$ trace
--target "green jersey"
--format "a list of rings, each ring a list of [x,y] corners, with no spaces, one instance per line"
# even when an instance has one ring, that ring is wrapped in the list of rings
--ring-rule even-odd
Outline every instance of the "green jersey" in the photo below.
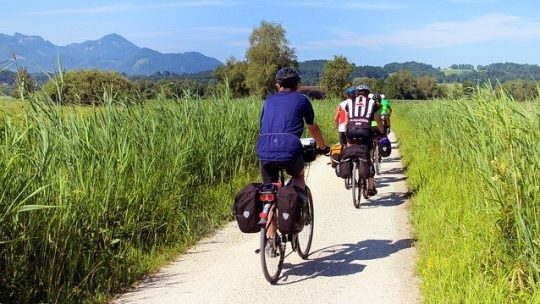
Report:
[[[381,107],[380,114],[382,115],[386,115],[390,113],[391,107],[390,102],[386,99],[382,99],[381,103]]]

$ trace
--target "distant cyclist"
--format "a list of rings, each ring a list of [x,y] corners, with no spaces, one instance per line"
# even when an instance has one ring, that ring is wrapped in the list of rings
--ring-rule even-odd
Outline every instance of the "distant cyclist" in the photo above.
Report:
[[[369,94],[368,96],[374,100],[376,105],[378,114],[382,117],[381,113],[382,107],[381,103],[383,94]],[[374,137],[374,141],[377,137],[381,137],[383,134],[379,131],[378,124],[376,120],[372,120],[371,123],[371,127]],[[383,122],[384,124],[384,119]]]
[[[339,136],[339,142],[342,146],[347,144],[346,134],[347,114],[344,109],[347,101],[356,99],[356,88],[350,87],[345,90],[345,95],[347,99],[343,101],[338,105],[334,118],[334,125],[338,128]]]
[[[381,100],[381,108],[380,113],[382,118],[385,123],[386,132],[388,133],[389,132],[391,123],[390,122],[390,117],[392,113],[392,110],[390,102],[385,96],[384,94],[380,94]]]
[[[370,89],[367,84],[362,84],[357,87],[357,98],[353,101],[348,101],[344,108],[347,113],[348,120],[346,136],[349,143],[364,145],[370,152],[373,148],[373,133],[371,129],[371,122],[375,119],[380,132],[384,133],[383,123],[378,112],[378,108],[375,101],[369,97]],[[370,176],[368,180],[368,187],[367,194],[371,196],[377,193],[374,180],[374,170],[370,170]],[[371,157],[368,160],[372,168]]]

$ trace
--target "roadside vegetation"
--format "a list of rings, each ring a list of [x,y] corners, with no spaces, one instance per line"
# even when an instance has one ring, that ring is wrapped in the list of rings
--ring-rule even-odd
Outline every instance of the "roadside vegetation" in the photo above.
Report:
[[[200,238],[230,220],[234,194],[246,183],[259,180],[254,151],[262,102],[259,98],[229,99],[226,94],[220,99],[161,99],[139,104],[104,98],[102,106],[58,106],[45,94],[36,94],[27,102],[7,100],[1,103],[9,108],[0,115],[0,266],[0,303],[58,303],[103,302],[111,294],[152,272]],[[335,102],[314,102],[317,112],[333,111]],[[331,134],[332,118],[321,116],[319,120],[324,132]]]
[[[418,271],[422,278],[423,297],[426,303],[540,303],[540,102],[520,103],[515,102],[505,94],[497,93],[490,88],[479,90],[471,99],[400,103],[395,105],[395,113],[392,117],[393,127],[399,137],[399,144],[407,169],[409,187],[414,193],[412,207],[412,218],[415,228],[419,253]]]
[[[230,218],[230,203],[237,188],[256,177],[254,149],[260,105],[257,100],[178,100],[171,102],[158,100],[149,105],[114,105],[110,99],[102,108],[83,108],[85,115],[78,115],[70,108],[52,106],[50,101],[41,97],[30,101],[27,110],[18,111],[16,115],[4,114],[0,121],[0,266],[0,303],[74,303],[103,300],[112,291],[129,284],[157,266],[155,258],[164,252],[185,248]]]

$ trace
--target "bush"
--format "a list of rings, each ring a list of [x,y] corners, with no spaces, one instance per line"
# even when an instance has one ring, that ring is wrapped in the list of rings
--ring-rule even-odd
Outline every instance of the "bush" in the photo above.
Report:
[[[133,84],[127,79],[118,73],[94,70],[78,70],[74,71],[70,71],[52,78],[44,85],[44,91],[50,98],[58,103],[65,104],[71,103],[86,104],[102,104],[105,97],[110,97],[114,100],[134,100],[136,95]]]
[[[497,86],[496,88],[498,92],[504,91],[515,100],[523,101],[530,100],[534,100],[538,95],[537,82],[529,80],[516,79],[516,80],[509,81]]]

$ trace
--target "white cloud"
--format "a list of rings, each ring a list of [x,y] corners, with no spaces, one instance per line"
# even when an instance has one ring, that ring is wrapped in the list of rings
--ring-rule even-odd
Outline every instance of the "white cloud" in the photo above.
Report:
[[[297,47],[304,49],[314,49],[344,47],[359,47],[376,48],[387,46],[413,48],[433,48],[487,42],[521,40],[531,40],[540,38],[540,22],[521,17],[501,14],[480,16],[466,21],[452,21],[431,23],[422,28],[410,29],[399,29],[392,33],[365,35],[341,29],[328,29],[335,34],[336,39],[309,42]]]
[[[196,32],[197,34],[218,35],[226,35],[243,34],[247,34],[251,33],[253,29],[252,28],[244,27],[211,26],[207,27],[196,27],[188,28],[184,29],[184,31],[191,32]]]
[[[214,6],[225,7],[230,7],[242,4],[242,2],[236,1],[181,1],[158,3],[153,3],[145,5],[134,5],[130,3],[122,3],[118,4],[93,7],[79,8],[70,8],[56,9],[40,11],[36,11],[25,13],[25,15],[53,15],[76,14],[102,14],[122,12],[128,11],[157,9],[181,7],[210,7]]]
[[[25,13],[27,15],[52,15],[75,14],[93,14],[112,13],[130,10],[133,9],[133,5],[129,3],[124,3],[120,4],[92,7],[82,8],[70,8],[56,9],[40,11],[36,11]]]
[[[383,3],[374,1],[336,1],[332,0],[320,1],[310,1],[295,1],[280,3],[278,5],[286,7],[303,7],[307,8],[309,7],[316,8],[321,7],[327,9],[327,8],[340,9],[348,9],[371,10],[389,10],[402,9],[404,6],[399,5]]]

